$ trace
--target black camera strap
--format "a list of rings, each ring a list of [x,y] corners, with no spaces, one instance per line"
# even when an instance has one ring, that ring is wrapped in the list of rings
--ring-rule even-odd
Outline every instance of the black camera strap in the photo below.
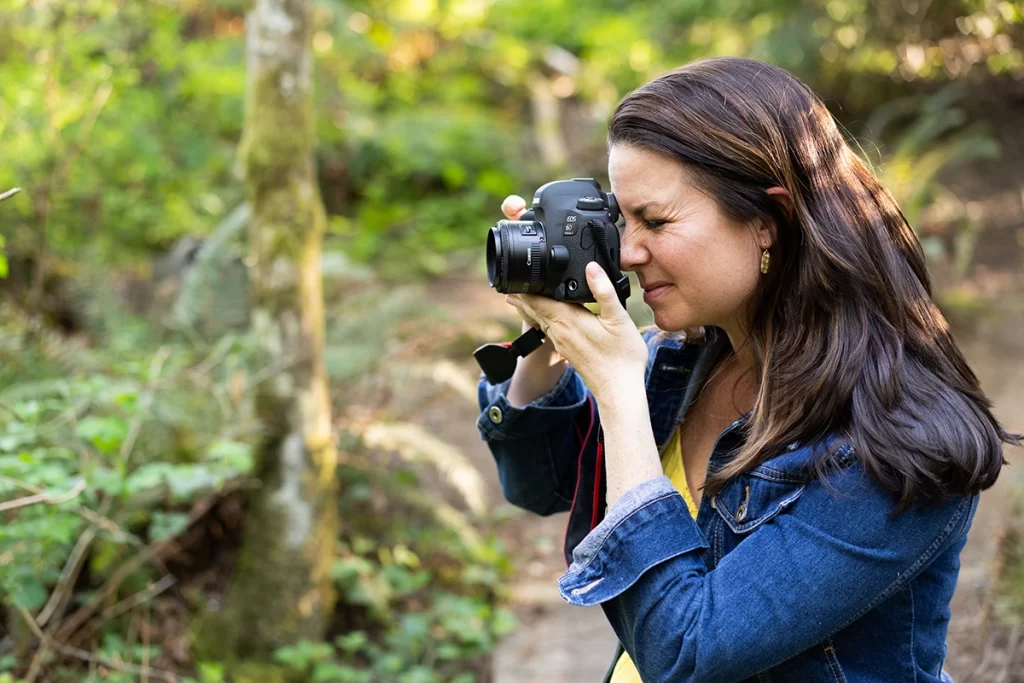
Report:
[[[545,338],[545,333],[536,328],[531,328],[511,342],[486,344],[477,348],[473,354],[488,380],[492,384],[497,384],[505,381],[512,376],[517,365],[517,359],[531,353],[542,345]]]
[[[600,257],[607,266],[606,271],[612,281],[621,304],[625,307],[630,291],[628,276],[621,272],[618,258],[613,258],[607,243],[606,233],[600,226],[594,225],[592,221],[589,226],[595,238],[595,243]]]

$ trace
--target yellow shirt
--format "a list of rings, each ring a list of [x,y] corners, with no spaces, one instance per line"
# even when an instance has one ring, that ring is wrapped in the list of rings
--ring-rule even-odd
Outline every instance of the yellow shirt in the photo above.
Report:
[[[692,517],[696,518],[698,510],[687,484],[680,446],[680,432],[678,428],[674,433],[662,456],[662,464],[664,473],[682,496]],[[623,652],[616,664],[611,677],[611,683],[643,683],[634,664],[627,653]]]

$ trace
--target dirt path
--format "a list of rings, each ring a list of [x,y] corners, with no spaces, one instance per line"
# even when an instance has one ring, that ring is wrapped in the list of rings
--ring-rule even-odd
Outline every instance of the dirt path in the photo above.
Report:
[[[959,683],[981,683],[991,681],[1024,681],[1024,669],[1011,670],[999,649],[1004,633],[990,632],[980,624],[981,611],[989,581],[996,539],[1006,506],[1006,493],[1010,480],[1024,464],[1024,453],[1019,449],[1007,449],[1006,456],[1012,467],[1004,470],[996,486],[982,494],[982,500],[968,537],[968,543],[961,555],[961,571],[956,592],[951,606],[952,614],[947,641],[949,649],[946,668]],[[995,414],[1009,431],[1024,433],[1024,321],[1014,317],[1007,317],[991,328],[982,326],[969,335],[965,333],[960,345],[987,394],[994,404]]]
[[[500,532],[517,564],[518,576],[511,590],[511,606],[520,624],[519,628],[503,640],[494,657],[494,683],[575,683],[600,681],[613,654],[617,641],[600,608],[584,609],[571,607],[561,600],[555,584],[566,568],[561,550],[567,514],[540,517],[520,510],[508,509],[512,517],[500,527]],[[442,392],[423,416],[433,433],[460,449],[477,465],[487,484],[491,505],[509,507],[502,496],[495,466],[487,446],[480,438],[474,424],[480,411],[475,401],[456,398],[453,392]],[[427,296],[448,311],[452,321],[464,325],[470,320],[496,320],[515,325],[515,313],[481,278],[465,277],[434,282]],[[470,357],[455,361],[475,386],[479,368]]]
[[[615,646],[615,639],[599,608],[587,609],[573,608],[560,601],[554,582],[566,568],[560,550],[566,515],[543,518],[520,512],[502,525],[500,531],[517,563],[518,575],[511,592],[512,604],[521,626],[504,640],[494,658],[494,680],[498,683],[544,683],[600,681]],[[997,486],[985,493],[961,560],[962,566],[948,638],[949,652],[946,667],[958,683],[999,680],[1003,667],[999,655],[999,634],[987,634],[976,621],[987,586],[994,542],[1004,507],[1007,477],[1003,477]],[[972,325],[960,333],[960,344],[1006,427],[1022,433],[1024,427],[1024,320],[1002,320],[997,326]],[[484,475],[491,505],[504,506],[493,461],[474,427],[479,408],[463,391],[441,390],[417,418],[434,434],[462,450]],[[512,320],[511,310],[481,281],[470,277],[433,283],[427,294],[451,314],[453,323],[466,324],[470,320]],[[454,359],[465,379],[474,385],[478,369],[471,358]],[[1024,681],[1024,673],[1006,671],[1002,682]],[[1007,453],[1010,462],[1024,462],[1020,451]]]

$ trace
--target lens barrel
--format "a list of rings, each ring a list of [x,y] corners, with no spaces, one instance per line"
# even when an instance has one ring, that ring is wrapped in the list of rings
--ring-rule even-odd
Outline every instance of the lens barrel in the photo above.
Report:
[[[539,222],[502,220],[498,222],[490,231],[487,244],[487,267],[489,284],[501,293],[541,293],[544,289],[547,257],[546,238],[543,227]]]

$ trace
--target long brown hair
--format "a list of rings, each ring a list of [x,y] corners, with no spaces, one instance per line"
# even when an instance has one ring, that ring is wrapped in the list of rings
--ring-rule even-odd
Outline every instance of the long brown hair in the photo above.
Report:
[[[629,144],[676,158],[727,215],[740,222],[771,221],[777,226],[769,270],[755,296],[748,333],[760,385],[743,446],[723,468],[709,473],[704,489],[713,495],[731,478],[754,467],[794,442],[817,443],[830,433],[851,443],[870,477],[898,498],[897,515],[916,502],[936,502],[986,489],[994,483],[1003,464],[1002,443],[1020,444],[1020,437],[1004,431],[990,411],[991,405],[951,336],[947,322],[932,300],[930,280],[919,241],[893,198],[846,142],[830,112],[805,84],[782,69],[758,61],[738,58],[713,58],[694,62],[662,75],[625,97],[615,109],[609,128],[608,144]],[[834,450],[818,453],[813,468],[822,476],[834,465]],[[792,201],[791,214],[765,191],[775,185],[786,189]]]

